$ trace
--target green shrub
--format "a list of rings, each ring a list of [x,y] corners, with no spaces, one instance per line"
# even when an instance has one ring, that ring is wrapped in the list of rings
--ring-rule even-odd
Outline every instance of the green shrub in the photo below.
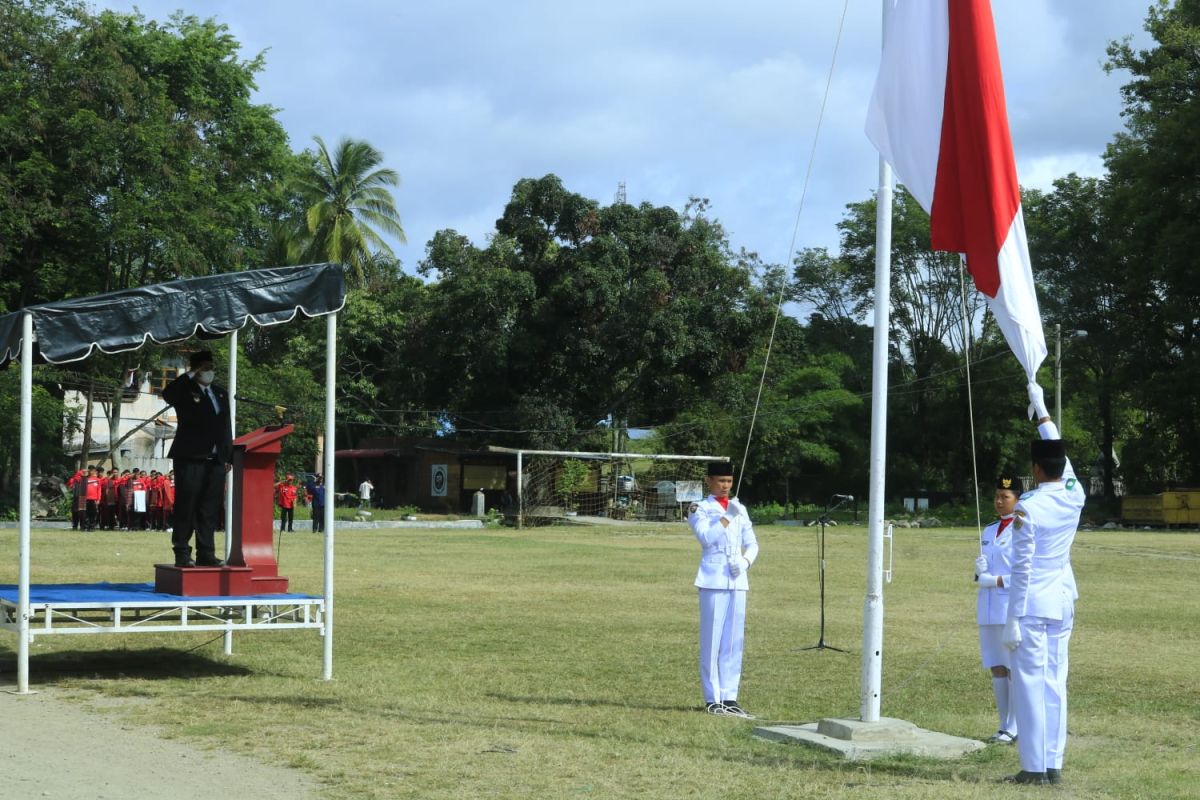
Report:
[[[779,504],[774,502],[751,506],[747,508],[751,521],[756,525],[766,525],[773,524],[778,520],[782,518],[784,513],[784,507]]]

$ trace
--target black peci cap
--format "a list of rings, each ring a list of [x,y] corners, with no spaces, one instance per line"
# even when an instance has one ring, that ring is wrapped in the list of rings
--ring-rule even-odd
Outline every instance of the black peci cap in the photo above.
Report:
[[[1008,490],[1020,495],[1022,485],[1020,479],[1015,475],[1009,472],[1003,472],[997,478],[995,488],[999,490]]]
[[[1030,450],[1031,460],[1036,462],[1045,459],[1062,459],[1066,457],[1065,446],[1062,439],[1037,439],[1030,442]]]
[[[212,352],[208,350],[203,350],[192,353],[189,359],[189,366],[194,368],[206,363],[210,363],[214,361]]]
[[[731,463],[727,461],[714,461],[708,463],[707,471],[707,475],[711,477],[724,476],[734,476],[733,467]]]

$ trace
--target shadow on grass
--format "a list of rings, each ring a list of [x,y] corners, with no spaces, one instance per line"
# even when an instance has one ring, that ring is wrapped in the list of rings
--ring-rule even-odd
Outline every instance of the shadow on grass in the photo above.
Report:
[[[133,678],[156,680],[195,677],[218,677],[251,675],[256,671],[221,660],[217,660],[198,653],[164,648],[131,650],[73,650],[31,655],[29,670],[32,683],[55,681],[59,679],[85,677],[101,679],[110,678]],[[8,676],[16,674],[16,657],[11,651],[0,656],[0,675]]]
[[[637,710],[675,712],[673,711],[694,712],[702,709],[700,705],[683,706],[679,705],[652,705],[634,702],[626,702],[588,698],[566,697],[526,696],[511,695],[499,693],[487,693],[487,697],[507,702],[532,704],[561,705],[577,707],[610,707]]]
[[[881,784],[878,778],[908,779],[896,782],[896,787],[914,783],[944,784],[948,783],[989,784],[998,782],[1002,776],[1016,772],[1016,767],[1006,764],[1003,747],[989,747],[952,760],[906,755],[887,756],[867,761],[849,761],[822,750],[788,743],[763,743],[786,749],[776,754],[761,753],[733,755],[714,751],[714,758],[729,761],[731,766],[750,765],[770,768],[803,767],[804,769],[846,774],[847,779],[853,776],[859,780],[848,780],[844,786],[852,788],[876,788],[889,784]]]

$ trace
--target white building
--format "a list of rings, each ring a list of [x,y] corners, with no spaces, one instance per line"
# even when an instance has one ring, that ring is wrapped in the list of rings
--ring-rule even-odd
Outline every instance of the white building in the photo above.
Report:
[[[113,440],[119,441],[115,455],[119,469],[133,468],[164,471],[172,469],[166,456],[174,437],[177,420],[173,410],[161,398],[162,389],[185,370],[181,361],[151,370],[131,370],[127,377],[115,432],[110,431],[111,392],[98,392],[94,395],[92,411],[91,446],[87,463],[100,463],[106,459]],[[65,453],[74,456],[81,452],[87,402],[85,391],[69,390],[64,393],[64,408],[79,414],[78,428],[63,443]]]

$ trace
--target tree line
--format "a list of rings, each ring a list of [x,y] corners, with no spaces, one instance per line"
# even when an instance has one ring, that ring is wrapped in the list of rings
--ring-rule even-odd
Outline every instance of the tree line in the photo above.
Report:
[[[449,229],[434,234],[413,274],[404,271],[386,242],[404,235],[392,190],[400,178],[369,143],[347,139],[294,153],[271,107],[249,100],[263,56],[246,59],[224,25],[178,14],[165,24],[66,0],[0,1],[0,312],[40,302],[222,271],[329,260],[347,264],[350,292],[339,328],[339,447],[376,437],[418,435],[539,448],[612,450],[632,428],[650,430],[650,450],[742,456],[757,403],[743,492],[755,500],[812,501],[839,491],[865,495],[869,440],[874,198],[852,203],[839,224],[838,249],[804,248],[789,265],[766,264],[753,252],[733,249],[708,199],[691,198],[678,207],[599,202],[571,191],[554,175],[520,180],[483,245]],[[1196,139],[1200,0],[1152,6],[1146,24],[1155,44],[1144,52],[1118,41],[1109,47],[1107,68],[1131,74],[1123,90],[1126,127],[1107,148],[1103,178],[1062,177],[1049,192],[1025,191],[1024,208],[1042,311],[1053,355],[1053,325],[1064,330],[1064,432],[1081,475],[1093,470],[1110,499],[1119,479],[1133,492],[1200,483],[1197,263],[1194,246],[1200,149]],[[959,258],[931,251],[925,214],[901,188],[895,196],[890,368],[888,494],[972,493],[971,437],[974,432],[981,484],[1000,468],[1021,468],[1027,433],[1022,373],[972,289],[963,303]],[[239,393],[289,410],[298,427],[285,466],[311,465],[322,408],[323,325],[300,324],[244,334]],[[60,460],[63,388],[81,388],[110,414],[119,411],[117,377],[159,355],[146,351],[40,371],[35,420],[39,464]],[[0,472],[11,485],[16,436],[0,430]],[[250,403],[239,408],[245,426],[265,422],[274,412]],[[15,401],[15,374],[0,374],[0,409]],[[757,392],[780,298],[788,303],[774,334],[760,401]],[[1041,378],[1049,397],[1054,378],[1051,357]],[[0,426],[16,426],[13,414],[0,414]]]

